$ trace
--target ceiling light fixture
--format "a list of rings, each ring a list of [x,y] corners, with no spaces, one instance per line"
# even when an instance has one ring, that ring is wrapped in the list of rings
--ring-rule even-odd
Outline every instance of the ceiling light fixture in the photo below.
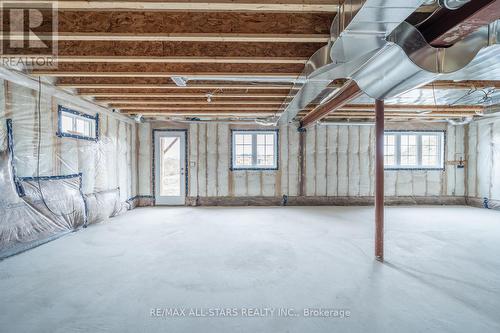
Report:
[[[178,76],[172,76],[171,78],[177,86],[181,87],[185,87],[187,86],[187,82],[188,80],[186,78]]]
[[[210,103],[211,103],[213,95],[213,93],[208,93],[206,94],[207,98],[207,102]]]

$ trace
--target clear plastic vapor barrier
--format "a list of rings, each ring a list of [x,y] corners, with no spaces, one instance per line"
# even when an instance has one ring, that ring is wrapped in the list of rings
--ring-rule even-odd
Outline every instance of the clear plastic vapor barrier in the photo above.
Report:
[[[11,82],[0,81],[0,259],[10,256],[91,224],[104,221],[127,210],[127,200],[135,195],[136,179],[132,171],[135,166],[135,124],[118,119],[107,114],[75,107]]]

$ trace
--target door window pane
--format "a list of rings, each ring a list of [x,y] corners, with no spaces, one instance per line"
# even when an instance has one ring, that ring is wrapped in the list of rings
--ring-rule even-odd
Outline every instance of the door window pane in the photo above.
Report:
[[[179,137],[161,137],[160,140],[160,196],[181,196],[181,156],[181,141]]]

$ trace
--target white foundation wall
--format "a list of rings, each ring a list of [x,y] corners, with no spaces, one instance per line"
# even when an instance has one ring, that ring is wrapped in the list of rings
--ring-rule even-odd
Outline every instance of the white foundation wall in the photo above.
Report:
[[[136,157],[137,127],[135,123],[121,120],[117,117],[104,112],[100,112],[95,109],[86,109],[58,99],[44,93],[42,88],[40,108],[41,114],[40,176],[50,176],[82,173],[82,192],[86,194],[120,188],[120,200],[124,202],[138,193],[137,164],[138,160]],[[36,91],[6,80],[0,80],[0,84],[2,96],[0,111],[1,126],[5,127],[6,119],[12,119],[16,170],[19,177],[37,176],[38,112],[36,103],[38,95]],[[98,142],[56,136],[58,124],[58,105],[92,115],[99,114],[99,138]]]
[[[467,165],[468,177],[467,196],[471,198],[477,198],[483,200],[486,198],[490,200],[500,201],[500,119],[497,118],[489,120],[487,119],[474,122],[468,126],[468,146]]]
[[[188,130],[188,197],[279,197],[286,195],[291,197],[300,196],[299,132],[292,126],[280,126],[279,131],[279,169],[275,171],[230,171],[231,141],[231,130],[242,129],[263,129],[259,126],[222,123],[199,123],[190,124],[146,123],[139,125],[139,195],[152,196],[151,160],[152,156],[152,129],[173,129],[184,128]],[[374,127],[356,125],[348,126],[340,125],[332,126],[318,125],[307,129],[304,148],[305,164],[303,183],[304,197],[369,197],[374,195]],[[455,165],[447,164],[444,170],[385,171],[386,196],[436,197],[447,196],[463,197],[465,193],[465,178],[464,169],[458,169]],[[406,123],[399,126],[389,125],[387,129],[438,130],[446,130],[445,161],[453,161],[464,155],[464,127],[439,124],[411,126]]]

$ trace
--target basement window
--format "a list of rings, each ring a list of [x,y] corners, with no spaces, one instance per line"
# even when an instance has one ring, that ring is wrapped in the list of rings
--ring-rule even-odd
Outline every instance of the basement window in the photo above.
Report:
[[[231,170],[278,170],[278,153],[277,149],[278,143],[278,130],[232,130],[232,161]]]
[[[417,169],[434,170],[442,170],[444,167],[444,131],[386,131],[384,138],[384,159],[385,169],[390,170],[413,170]]]
[[[68,137],[86,140],[97,141],[98,137],[98,115],[94,116],[66,108],[62,106],[59,106],[58,111],[58,130],[57,135],[60,137]]]

